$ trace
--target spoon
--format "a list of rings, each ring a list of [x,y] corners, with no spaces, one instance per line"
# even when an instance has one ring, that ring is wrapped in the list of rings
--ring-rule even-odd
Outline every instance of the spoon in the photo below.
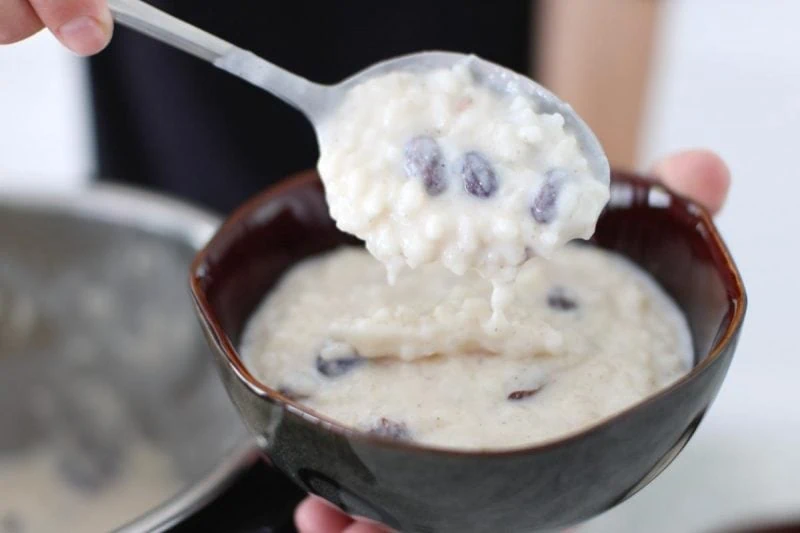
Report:
[[[417,53],[398,57],[377,63],[335,85],[323,85],[305,79],[164,12],[140,0],[109,0],[108,4],[115,20],[121,24],[200,58],[276,96],[302,112],[316,129],[335,110],[350,89],[371,78],[396,71],[419,72],[452,67],[459,63],[465,62],[477,82],[501,92],[508,92],[512,86],[535,102],[540,113],[559,113],[565,119],[565,128],[575,136],[593,174],[608,184],[610,171],[608,162],[600,143],[590,129],[571,107],[539,84],[511,70],[471,55],[438,51]]]

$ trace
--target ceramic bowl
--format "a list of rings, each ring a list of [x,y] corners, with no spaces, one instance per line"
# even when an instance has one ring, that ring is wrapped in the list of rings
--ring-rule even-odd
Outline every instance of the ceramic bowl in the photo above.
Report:
[[[245,323],[265,296],[287,270],[306,257],[356,241],[337,230],[328,213],[322,186],[315,172],[307,172],[292,177],[252,199],[232,215],[194,260],[191,272],[191,286],[194,302],[228,393],[274,467],[280,469],[305,490],[321,496],[351,514],[369,517],[406,532],[446,532],[529,531],[563,527],[586,520],[629,498],[655,478],[686,445],[717,394],[733,356],[746,308],[745,289],[736,267],[708,214],[702,208],[641,177],[615,173],[612,184],[612,197],[598,224],[594,244],[623,254],[654,276],[685,313],[693,335],[696,364],[691,372],[670,387],[632,407],[583,430],[543,444],[505,451],[454,451],[391,441],[350,430],[265,386],[248,371],[237,352]]]

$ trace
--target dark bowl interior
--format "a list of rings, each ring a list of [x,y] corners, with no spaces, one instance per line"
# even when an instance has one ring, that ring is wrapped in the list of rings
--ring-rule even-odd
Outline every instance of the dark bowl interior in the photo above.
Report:
[[[746,305],[745,289],[731,258],[705,210],[640,177],[617,173],[612,178],[612,199],[599,221],[593,243],[627,256],[655,277],[686,314],[693,334],[697,364],[690,374],[660,393],[590,428],[538,446],[501,452],[459,452],[398,443],[353,432],[287,399],[255,379],[242,364],[236,352],[242,330],[254,309],[290,266],[307,257],[356,240],[338,231],[329,216],[321,183],[312,171],[291,178],[251,200],[234,213],[195,260],[190,281],[195,304],[230,395],[250,429],[260,436],[263,450],[273,463],[302,487],[325,498],[349,512],[373,518],[403,531],[510,531],[547,529],[569,525],[592,517],[631,496],[657,476],[685,446],[716,395],[733,356]]]

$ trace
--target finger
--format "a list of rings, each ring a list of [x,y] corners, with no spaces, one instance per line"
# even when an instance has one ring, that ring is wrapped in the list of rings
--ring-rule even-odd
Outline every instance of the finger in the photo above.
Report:
[[[113,22],[105,0],[30,0],[32,6],[41,20],[67,48],[80,55],[90,55],[101,51],[109,42],[112,34]]]
[[[731,177],[728,167],[720,157],[712,152],[704,150],[691,150],[678,153],[665,158],[653,166],[652,172],[656,175],[669,187],[675,191],[694,200],[708,209],[712,214],[716,214],[723,206],[729,190]]]
[[[295,511],[295,524],[300,533],[340,533],[353,523],[353,520],[342,512],[319,498],[311,496],[307,498],[299,505]]]
[[[10,44],[24,39],[38,32],[43,26],[41,21],[27,0],[2,0],[0,3],[0,44]]]
[[[343,533],[388,533],[391,531],[380,526],[357,520],[352,524],[345,529],[344,529]]]

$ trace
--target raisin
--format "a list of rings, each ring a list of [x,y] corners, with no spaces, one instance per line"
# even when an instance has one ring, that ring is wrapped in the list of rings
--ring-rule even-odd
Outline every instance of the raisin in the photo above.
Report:
[[[560,191],[565,180],[569,178],[569,172],[559,167],[546,171],[544,183],[534,198],[531,207],[531,212],[534,219],[541,224],[548,224],[554,220],[557,214],[557,204]]]
[[[401,422],[398,422],[382,417],[377,425],[368,432],[371,434],[397,440],[411,440],[410,432],[406,424]]]
[[[547,302],[549,307],[560,311],[570,311],[576,309],[578,305],[575,299],[570,297],[565,289],[561,287],[554,287],[549,292],[547,296]]]
[[[498,182],[495,171],[490,164],[482,155],[474,151],[465,154],[458,166],[458,171],[464,182],[465,190],[470,194],[479,198],[488,198],[495,194],[498,188]]]
[[[447,188],[446,170],[443,156],[439,145],[432,137],[423,135],[412,139],[405,145],[405,171],[409,177],[421,179],[426,192],[431,196],[436,196],[444,192]]]
[[[528,398],[534,395],[540,391],[542,387],[541,386],[536,388],[531,389],[519,390],[512,392],[508,395],[508,400],[516,401]]]
[[[316,368],[319,373],[326,377],[332,378],[341,376],[360,366],[366,362],[364,358],[357,354],[350,355],[352,356],[327,359],[318,354],[316,361]]]

